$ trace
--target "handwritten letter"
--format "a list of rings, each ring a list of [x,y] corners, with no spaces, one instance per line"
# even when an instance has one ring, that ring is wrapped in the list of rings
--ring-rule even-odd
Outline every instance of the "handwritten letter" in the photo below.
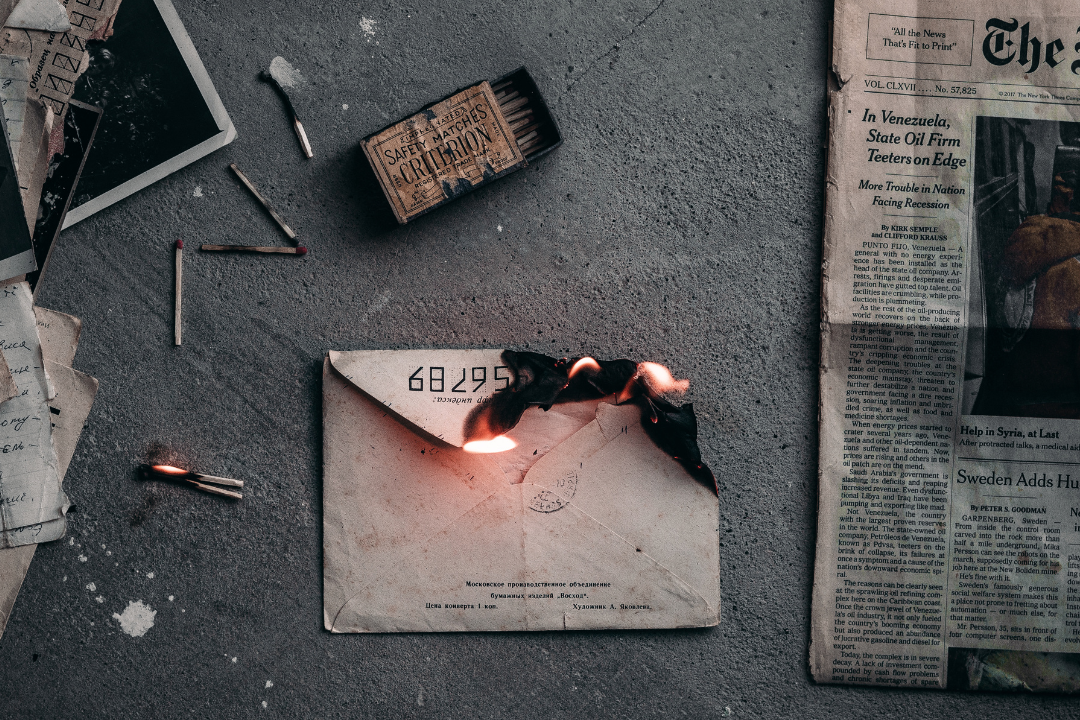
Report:
[[[64,534],[64,523],[48,522],[62,518],[68,500],[62,491],[56,454],[53,446],[51,413],[48,403],[48,380],[45,372],[29,286],[24,282],[0,288],[0,351],[8,365],[18,391],[15,397],[0,405],[0,547],[9,547],[57,539]]]

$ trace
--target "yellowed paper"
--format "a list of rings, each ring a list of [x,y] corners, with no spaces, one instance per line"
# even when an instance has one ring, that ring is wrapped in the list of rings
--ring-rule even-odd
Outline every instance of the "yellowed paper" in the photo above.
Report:
[[[648,628],[709,626],[719,622],[718,498],[646,438],[637,407],[590,402],[585,412],[530,409],[511,433],[534,460],[501,464],[497,455],[476,455],[439,440],[388,409],[384,398],[368,396],[335,369],[340,363],[354,379],[364,375],[363,363],[345,353],[334,353],[324,367],[324,608],[326,629],[336,632],[551,630],[575,628]],[[417,367],[440,368],[456,383],[449,358],[455,351],[425,351],[404,356],[397,373],[405,388]],[[432,392],[429,372],[424,390],[411,391],[428,399],[451,391],[451,382]],[[457,404],[435,403],[464,419]],[[485,360],[497,363],[500,354],[493,351]],[[494,379],[494,365],[487,366],[487,378]]]
[[[0,54],[28,58],[31,69],[28,97],[42,102],[54,112],[62,128],[68,102],[74,91],[75,83],[88,66],[89,58],[85,44],[92,39],[104,39],[108,37],[120,0],[105,0],[101,2],[70,2],[66,8],[71,29],[61,33],[45,31],[7,28],[0,30]]]
[[[69,367],[73,366],[74,359],[81,333],[81,319],[64,313],[34,306],[36,324],[42,348],[42,352],[47,362]]]
[[[20,157],[20,148],[23,132],[23,125],[27,95],[29,91],[30,72],[29,59],[20,56],[0,55],[0,103],[3,109],[8,135],[7,141],[18,171]]]
[[[1080,685],[1057,682],[1058,667],[1080,672],[1080,593],[1073,578],[1080,572],[1080,467],[1080,377],[1076,372],[1080,303],[1080,49],[1077,41],[1080,13],[1069,3],[952,2],[929,9],[924,2],[855,0],[836,3],[823,267],[820,408],[820,493],[810,661],[812,675],[820,682],[930,688],[1076,690]]]
[[[7,125],[8,141],[15,163],[24,210],[31,235],[34,230],[42,189],[51,157],[50,143],[53,127],[53,112],[40,101],[28,97],[30,78],[29,61],[25,58],[13,56],[0,56],[0,100]]]
[[[51,394],[39,340],[29,287],[24,282],[0,288],[0,348],[18,389],[17,395],[0,406],[0,521],[0,547],[11,547],[56,539],[64,534],[62,524],[45,524],[62,518],[68,501],[61,488],[57,457],[52,440],[52,416],[48,404]]]
[[[6,21],[14,7],[18,4],[19,0],[0,0],[0,27],[3,27],[6,23]]]
[[[39,204],[51,157],[50,146],[54,120],[53,111],[38,100],[28,99],[25,104],[22,127],[23,135],[19,148],[17,170],[21,196],[29,230],[32,236],[36,225]]]
[[[77,442],[90,411],[97,388],[96,380],[71,368],[81,324],[77,318],[41,308],[34,308],[37,317],[43,356],[52,376],[56,379],[57,393],[49,406],[59,412],[53,415],[53,439],[61,478],[65,475],[76,448]],[[12,548],[0,549],[0,632],[1,636],[36,548],[36,543]],[[62,519],[52,523],[63,523]]]
[[[19,0],[4,22],[4,26],[17,29],[46,31],[51,32],[64,32],[70,30],[70,25],[65,7],[56,0]]]

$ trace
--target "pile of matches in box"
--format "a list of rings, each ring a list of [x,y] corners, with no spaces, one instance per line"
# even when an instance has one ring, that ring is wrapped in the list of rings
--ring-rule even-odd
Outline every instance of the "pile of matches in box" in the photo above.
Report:
[[[514,135],[520,151],[523,155],[527,155],[536,148],[542,145],[544,138],[542,124],[534,115],[534,109],[530,105],[530,98],[515,87],[514,77],[512,77],[492,87],[496,99],[500,106],[500,110]]]

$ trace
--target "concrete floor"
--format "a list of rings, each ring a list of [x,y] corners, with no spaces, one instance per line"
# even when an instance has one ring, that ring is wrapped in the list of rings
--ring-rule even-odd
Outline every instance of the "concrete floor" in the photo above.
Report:
[[[101,379],[100,392],[65,483],[74,504],[68,539],[39,548],[0,648],[0,699],[4,717],[779,717],[941,716],[1033,712],[1041,717],[1073,716],[1073,700],[817,686],[808,678],[807,651],[816,515],[818,306],[829,4],[820,0],[762,4],[619,0],[591,4],[240,2],[177,0],[179,12],[239,132],[234,144],[63,233],[38,298],[40,305],[81,316],[85,328],[75,366]],[[714,629],[658,632],[333,636],[322,630],[320,367],[327,349],[430,347],[500,347],[660,361],[692,380],[703,451],[721,483],[723,619]],[[535,76],[564,131],[565,146],[533,166],[408,225],[397,227],[364,171],[360,138],[465,84],[498,76],[524,63]],[[307,258],[186,255],[184,346],[172,346],[172,241],[280,244],[285,240],[225,169],[235,161],[259,184],[312,249]],[[240,504],[134,479],[134,467],[155,452],[172,453],[197,467],[250,481]],[[255,78],[278,53],[293,62],[310,81],[297,102],[317,156],[305,162],[275,96]],[[137,598],[157,611],[154,627],[140,639],[123,633],[112,616]]]

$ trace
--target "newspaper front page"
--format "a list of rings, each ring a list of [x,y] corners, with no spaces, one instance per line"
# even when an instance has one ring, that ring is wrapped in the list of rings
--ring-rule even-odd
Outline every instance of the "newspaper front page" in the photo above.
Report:
[[[838,0],[835,10],[822,302],[819,532],[816,559],[810,665],[818,682],[930,688],[1075,691],[1080,687],[1080,582],[1080,6],[1073,4]]]

